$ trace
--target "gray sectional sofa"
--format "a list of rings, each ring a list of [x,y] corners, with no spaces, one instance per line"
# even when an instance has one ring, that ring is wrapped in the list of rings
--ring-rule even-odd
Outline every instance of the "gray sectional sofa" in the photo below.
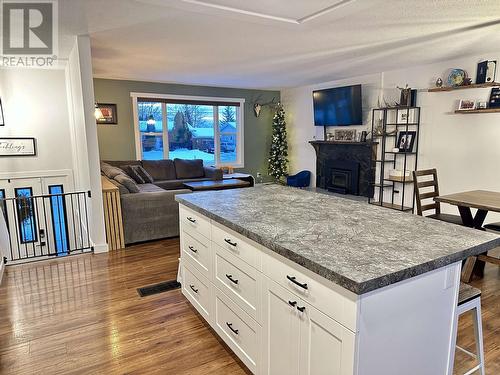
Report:
[[[193,181],[222,180],[222,170],[211,167],[204,167],[201,159],[191,160],[175,159],[173,160],[149,160],[107,161],[101,162],[101,173],[119,188],[121,201],[125,243],[129,244],[156,239],[179,236],[179,228],[178,206],[174,195],[190,193],[191,191],[183,187],[183,183]],[[131,170],[131,166],[139,166],[143,168],[141,172],[146,172],[146,176],[138,177]],[[138,179],[134,181],[134,176]]]

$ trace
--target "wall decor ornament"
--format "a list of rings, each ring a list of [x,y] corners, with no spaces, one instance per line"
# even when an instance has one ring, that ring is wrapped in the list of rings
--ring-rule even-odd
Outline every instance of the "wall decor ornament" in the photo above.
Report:
[[[463,111],[472,110],[476,109],[476,102],[473,100],[460,100],[458,110]]]
[[[334,132],[334,140],[338,142],[355,142],[356,140],[356,130],[352,129],[336,129]]]
[[[105,124],[116,125],[117,123],[117,105],[115,104],[111,104],[97,103],[96,106],[96,113],[100,111],[100,115],[96,120],[97,124]]]
[[[0,157],[7,157],[30,156],[36,156],[36,142],[35,138],[27,137],[5,137],[0,139]]]
[[[436,81],[435,84],[436,87],[441,88],[443,86],[443,82],[442,78],[439,77]]]

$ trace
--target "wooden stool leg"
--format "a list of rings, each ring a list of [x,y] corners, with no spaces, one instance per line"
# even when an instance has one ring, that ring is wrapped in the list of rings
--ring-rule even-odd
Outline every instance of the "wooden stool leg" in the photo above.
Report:
[[[480,375],[485,375],[484,360],[483,336],[482,327],[481,303],[480,298],[478,297],[476,307],[472,310],[473,314],[474,330],[475,334],[477,358],[479,362]]]
[[[476,261],[477,257],[473,256],[468,258],[467,259],[464,266],[463,267],[461,277],[461,281],[465,283],[469,283],[470,282]]]

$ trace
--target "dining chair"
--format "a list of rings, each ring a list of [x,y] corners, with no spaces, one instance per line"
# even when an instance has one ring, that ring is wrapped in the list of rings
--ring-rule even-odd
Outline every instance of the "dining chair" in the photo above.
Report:
[[[457,215],[442,213],[440,203],[433,200],[435,197],[439,196],[439,190],[437,174],[437,169],[428,169],[426,170],[413,171],[413,179],[417,210],[417,214],[423,216],[459,225],[463,225],[461,217]],[[435,212],[429,215],[424,215],[424,212],[431,211]],[[432,202],[426,204],[424,201],[432,198]]]

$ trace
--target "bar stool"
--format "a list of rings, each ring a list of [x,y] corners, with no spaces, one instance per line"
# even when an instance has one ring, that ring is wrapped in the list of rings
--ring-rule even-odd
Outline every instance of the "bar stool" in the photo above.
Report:
[[[480,375],[485,375],[484,362],[483,339],[481,313],[481,291],[478,289],[464,283],[460,283],[457,312],[456,323],[452,335],[452,339],[455,344],[457,349],[478,360],[478,365],[463,374],[465,375],[469,375],[480,369]],[[476,354],[470,352],[456,344],[458,325],[458,317],[468,311],[472,311],[473,315],[476,349]],[[450,357],[449,375],[453,375],[453,370],[455,351],[453,351]]]

